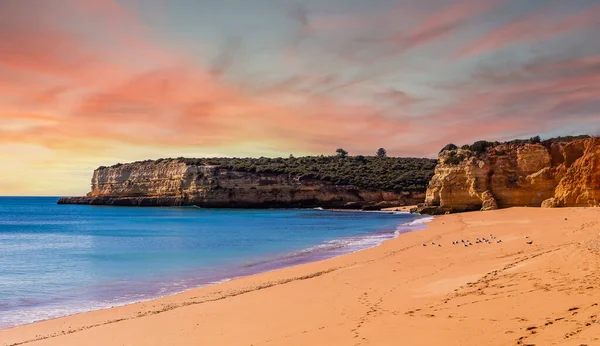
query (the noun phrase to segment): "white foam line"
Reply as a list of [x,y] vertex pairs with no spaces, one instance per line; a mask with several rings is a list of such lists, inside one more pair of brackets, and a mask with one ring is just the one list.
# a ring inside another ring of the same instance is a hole
[[434,217],[432,216],[428,216],[430,217],[424,217],[413,221],[407,224],[409,226],[421,225],[426,224],[432,221],[433,221]]

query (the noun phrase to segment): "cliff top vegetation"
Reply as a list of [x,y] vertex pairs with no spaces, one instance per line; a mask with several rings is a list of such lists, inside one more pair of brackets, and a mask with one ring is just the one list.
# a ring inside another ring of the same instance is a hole
[[[179,161],[187,164],[200,166],[209,165],[239,171],[257,173],[289,174],[304,179],[317,179],[339,185],[352,185],[367,189],[379,189],[391,191],[424,192],[433,175],[437,160],[424,158],[401,158],[381,156],[322,156],[315,156],[280,158],[269,158],[265,157],[255,158],[174,158],[140,161],[135,163],[150,163],[159,164],[163,162]],[[116,168],[124,164],[117,164],[110,168]]]
[[[562,142],[569,142],[574,140],[587,139],[592,137],[588,135],[580,135],[576,136],[572,136],[556,137],[543,140],[538,135],[529,139],[519,139],[503,142],[496,141],[492,142],[483,140],[478,141],[470,145],[467,144],[462,146],[461,149],[466,150],[470,150],[476,153],[481,153],[486,152],[487,148],[494,147],[501,145],[517,146],[527,144],[541,144],[548,147],[553,143]],[[459,149],[455,144],[447,144],[440,152],[440,154],[445,151]]]
[[[577,136],[570,136],[550,138],[543,141],[538,135],[529,139],[519,139],[503,142],[491,142],[483,140],[474,143],[470,145],[463,145],[460,149],[471,151],[464,153],[457,153],[455,150],[459,148],[453,144],[448,144],[440,151],[440,155],[447,151],[448,152],[444,162],[447,164],[458,165],[465,159],[474,155],[478,155],[486,153],[489,148],[493,148],[502,145],[506,145],[510,147],[519,146],[527,144],[540,144],[549,149],[553,143],[565,143],[577,140],[592,138],[590,135],[581,135]],[[498,150],[494,152],[500,156],[505,155],[505,150]]]

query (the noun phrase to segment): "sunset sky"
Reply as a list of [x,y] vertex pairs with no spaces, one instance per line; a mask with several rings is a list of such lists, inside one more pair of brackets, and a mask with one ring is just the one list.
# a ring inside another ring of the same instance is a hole
[[88,191],[92,172],[97,166],[150,158],[189,156],[279,156],[334,153],[339,146],[354,154],[373,155],[379,146],[387,149],[389,155],[432,157],[447,143],[466,144],[480,139],[497,140],[600,132],[600,0],[100,0],[0,0],[0,195],[82,195]]

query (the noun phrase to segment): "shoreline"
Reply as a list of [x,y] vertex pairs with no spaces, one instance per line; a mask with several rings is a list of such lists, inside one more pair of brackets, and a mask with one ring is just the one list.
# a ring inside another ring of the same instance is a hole
[[[556,209],[513,208],[494,211],[437,216],[426,229],[409,232],[371,248],[321,261],[304,264],[232,280],[149,301],[39,322],[0,331],[0,345],[107,345],[111,344],[142,345],[178,344],[261,345],[269,343],[292,345],[317,344],[394,345],[399,340],[408,345],[465,345],[550,344],[554,342],[571,345],[599,342],[600,323],[590,316],[600,314],[597,283],[600,247],[600,208],[572,208]],[[504,242],[491,244],[475,244],[474,239],[492,233]],[[464,248],[450,244],[460,237],[472,239],[474,246]],[[442,246],[430,246],[431,241]]]
[[[188,282],[185,287],[178,288],[172,287],[157,295],[129,300],[117,301],[91,305],[89,308],[65,308],[65,311],[71,311],[59,316],[53,316],[39,320],[11,325],[10,323],[0,326],[0,332],[39,323],[90,313],[124,307],[141,303],[146,303],[187,292],[193,290],[200,289],[239,279],[303,265],[325,261],[334,258],[351,254],[378,246],[387,241],[397,238],[400,234],[421,229],[427,221],[414,223],[420,219],[430,220],[429,216],[413,215],[413,219],[406,220],[398,219],[398,225],[393,229],[388,229],[358,236],[347,236],[333,239],[288,253],[282,254],[256,262],[250,262],[229,268],[224,272],[216,276],[190,278],[186,277],[175,280],[175,276],[169,279],[177,281],[184,280]],[[325,212],[372,213],[380,211],[344,210],[320,209]],[[15,311],[15,313],[23,313],[27,311]]]

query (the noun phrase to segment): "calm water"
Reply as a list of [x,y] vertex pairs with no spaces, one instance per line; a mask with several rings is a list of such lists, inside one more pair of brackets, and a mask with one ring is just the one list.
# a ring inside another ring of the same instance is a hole
[[232,278],[327,258],[376,245],[400,232],[422,227],[423,222],[415,216],[406,214],[338,212],[315,210],[220,210],[192,208],[133,208],[93,206],[56,205],[56,198],[6,198],[0,198],[0,329],[69,314],[149,299]]

